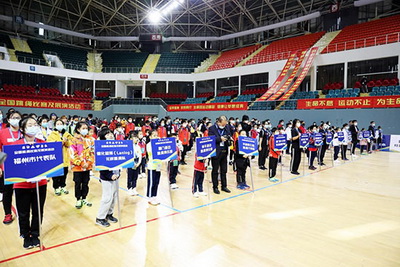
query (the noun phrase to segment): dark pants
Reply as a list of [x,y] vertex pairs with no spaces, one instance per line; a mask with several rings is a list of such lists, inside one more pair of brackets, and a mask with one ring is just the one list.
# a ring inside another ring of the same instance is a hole
[[351,153],[354,154],[355,154],[356,144],[357,146],[358,140],[352,140],[352,146]]
[[237,171],[236,174],[237,184],[246,184],[246,178],[245,180],[246,171],[248,164],[248,160],[244,158],[239,158],[235,160],[236,162]]
[[324,145],[321,145],[318,149],[318,163],[321,164],[323,163],[325,155],[328,145],[322,144]]
[[138,168],[134,169],[132,168],[128,168],[127,171],[127,189],[136,188],[138,176],[139,174],[139,165]]
[[169,178],[170,184],[174,184],[176,183],[176,179],[178,172],[179,165],[175,163],[176,166],[174,166],[174,162],[172,161],[170,162],[169,163]]
[[259,152],[258,165],[260,167],[264,166],[265,168],[266,159],[268,155],[268,148],[266,147],[262,147],[261,151]]
[[160,171],[152,170],[148,170],[147,183],[147,197],[156,197],[157,195],[158,187],[160,180],[161,173]]
[[366,151],[367,147],[366,145],[360,145],[360,153],[363,153],[365,149]]
[[269,159],[269,178],[274,178],[276,175],[276,171],[278,163],[278,158],[275,158],[270,156]]
[[77,200],[84,199],[86,199],[87,196],[89,191],[89,186],[88,186],[90,178],[90,171],[83,171],[81,172],[74,172],[73,175],[73,180],[75,183],[75,196]]
[[[36,188],[28,189],[16,188],[15,191],[16,201],[16,205],[17,209],[20,234],[23,237],[29,237],[30,235],[38,237],[39,235],[39,216],[37,198]],[[47,185],[39,186],[39,196],[41,216],[41,221],[43,221],[43,210],[46,197],[46,191]],[[31,215],[32,217],[31,222],[30,219]]]
[[220,174],[221,182],[221,187],[226,189],[227,185],[227,180],[226,176],[227,170],[227,151],[225,150],[224,152],[220,152],[219,155],[216,156],[212,158],[212,166],[213,168],[212,173],[212,177],[213,187],[214,189],[218,188],[218,173]]
[[3,207],[5,215],[11,214],[12,199],[13,193],[13,186],[12,184],[6,185],[4,183],[4,175],[1,175],[0,180],[1,180],[0,185],[0,193],[3,193]]
[[347,150],[347,145],[341,145],[341,156],[342,160],[348,159],[347,158],[346,154]]
[[292,141],[287,141],[287,145],[286,154],[290,154],[291,142]]
[[338,158],[339,153],[340,149],[340,146],[334,146],[334,160],[337,160]]
[[139,165],[137,169],[139,170],[139,174],[147,172],[146,171],[146,157],[143,157],[141,160],[141,164]]
[[291,155],[290,171],[293,172],[297,172],[301,161],[301,151],[299,147],[292,146]]
[[64,175],[51,178],[53,179],[53,187],[54,189],[63,188],[66,186],[66,180],[68,172],[68,167],[64,167]]
[[309,162],[308,163],[309,167],[315,166],[313,164],[314,160],[317,155],[317,151],[312,151],[308,150],[308,156],[307,154]]
[[192,189],[192,193],[199,192],[203,192],[203,186],[204,176],[204,172],[199,171],[195,170],[194,173]]
[[228,151],[230,151],[229,154],[229,160],[232,161],[234,157],[235,151],[231,149]]
[[183,145],[183,150],[181,156],[181,161],[184,162],[185,160],[186,155],[188,151],[188,147],[190,146],[187,145]]

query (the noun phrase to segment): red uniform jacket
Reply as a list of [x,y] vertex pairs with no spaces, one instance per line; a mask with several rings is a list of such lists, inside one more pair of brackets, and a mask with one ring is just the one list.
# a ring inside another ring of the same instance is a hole
[[179,139],[182,143],[183,145],[187,145],[189,144],[190,134],[189,130],[186,128],[181,128],[179,131],[179,136],[178,134]]

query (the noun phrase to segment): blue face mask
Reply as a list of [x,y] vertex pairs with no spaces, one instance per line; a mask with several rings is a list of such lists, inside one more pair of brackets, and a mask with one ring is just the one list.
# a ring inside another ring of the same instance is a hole
[[39,132],[40,130],[38,126],[30,126],[32,127],[27,127],[25,133],[28,136],[33,137],[31,136],[36,136]]
[[80,134],[84,136],[86,136],[88,133],[88,129],[82,129],[81,131],[80,129]]
[[63,125],[58,125],[57,124],[56,129],[60,132],[65,129],[65,126]]
[[48,126],[48,122],[43,123],[41,124],[43,128],[47,128]]

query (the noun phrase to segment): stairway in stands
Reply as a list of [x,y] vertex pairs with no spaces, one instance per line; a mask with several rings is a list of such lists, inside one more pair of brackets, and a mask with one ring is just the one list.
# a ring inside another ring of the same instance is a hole
[[154,72],[156,68],[158,63],[161,56],[160,54],[150,54],[147,58],[140,72],[141,73],[154,73]]
[[26,40],[23,40],[18,38],[10,37],[12,43],[15,49],[15,51],[18,51],[28,53],[32,53],[32,51],[28,44]]
[[87,57],[87,70],[90,72],[95,72],[99,73],[102,72],[102,67],[103,69],[102,62],[103,61],[101,55],[102,54],[88,52]]
[[220,57],[221,53],[217,54],[213,54],[208,57],[208,58],[201,62],[200,66],[196,68],[195,69],[195,73],[197,73],[206,72],[211,65],[213,65],[216,60]]
[[319,47],[317,54],[319,54],[324,50],[327,45],[328,47],[329,43],[342,31],[338,30],[340,31],[328,32],[313,45]]
[[242,61],[238,64],[237,63],[236,67],[243,66],[245,65],[247,61],[249,61],[254,57],[268,46],[269,45],[263,45]]

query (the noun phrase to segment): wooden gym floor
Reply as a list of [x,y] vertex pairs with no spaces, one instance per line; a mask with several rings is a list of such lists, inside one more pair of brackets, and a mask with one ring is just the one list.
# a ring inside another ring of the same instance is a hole
[[[89,199],[94,205],[77,210],[74,206],[73,183],[70,175],[67,182],[71,194],[56,197],[49,182],[44,216],[42,240],[44,244],[44,252],[37,249],[23,250],[16,220],[10,226],[0,225],[0,266],[213,266],[400,266],[400,153],[379,152],[357,158],[344,164],[332,166],[331,155],[329,150],[326,157],[327,166],[310,173],[307,168],[304,175],[301,164],[299,177],[288,173],[289,157],[284,158],[282,183],[273,184],[267,180],[267,172],[252,168],[256,192],[235,189],[235,175],[229,166],[228,181],[232,193],[212,194],[208,197],[193,198],[190,191],[193,171],[193,153],[189,158],[187,166],[181,166],[178,178],[179,189],[172,192],[173,205],[171,201],[168,180],[164,170],[159,188],[159,194],[162,204],[156,207],[148,206],[147,201],[142,197],[145,193],[146,179],[138,179],[139,197],[128,196],[126,190],[126,170],[120,180],[121,230],[117,223],[106,229],[94,224],[101,196],[101,185],[96,178],[91,179]],[[279,166],[277,178],[282,178]],[[207,193],[208,184],[205,180],[204,186]],[[251,186],[249,173],[246,179]]]

